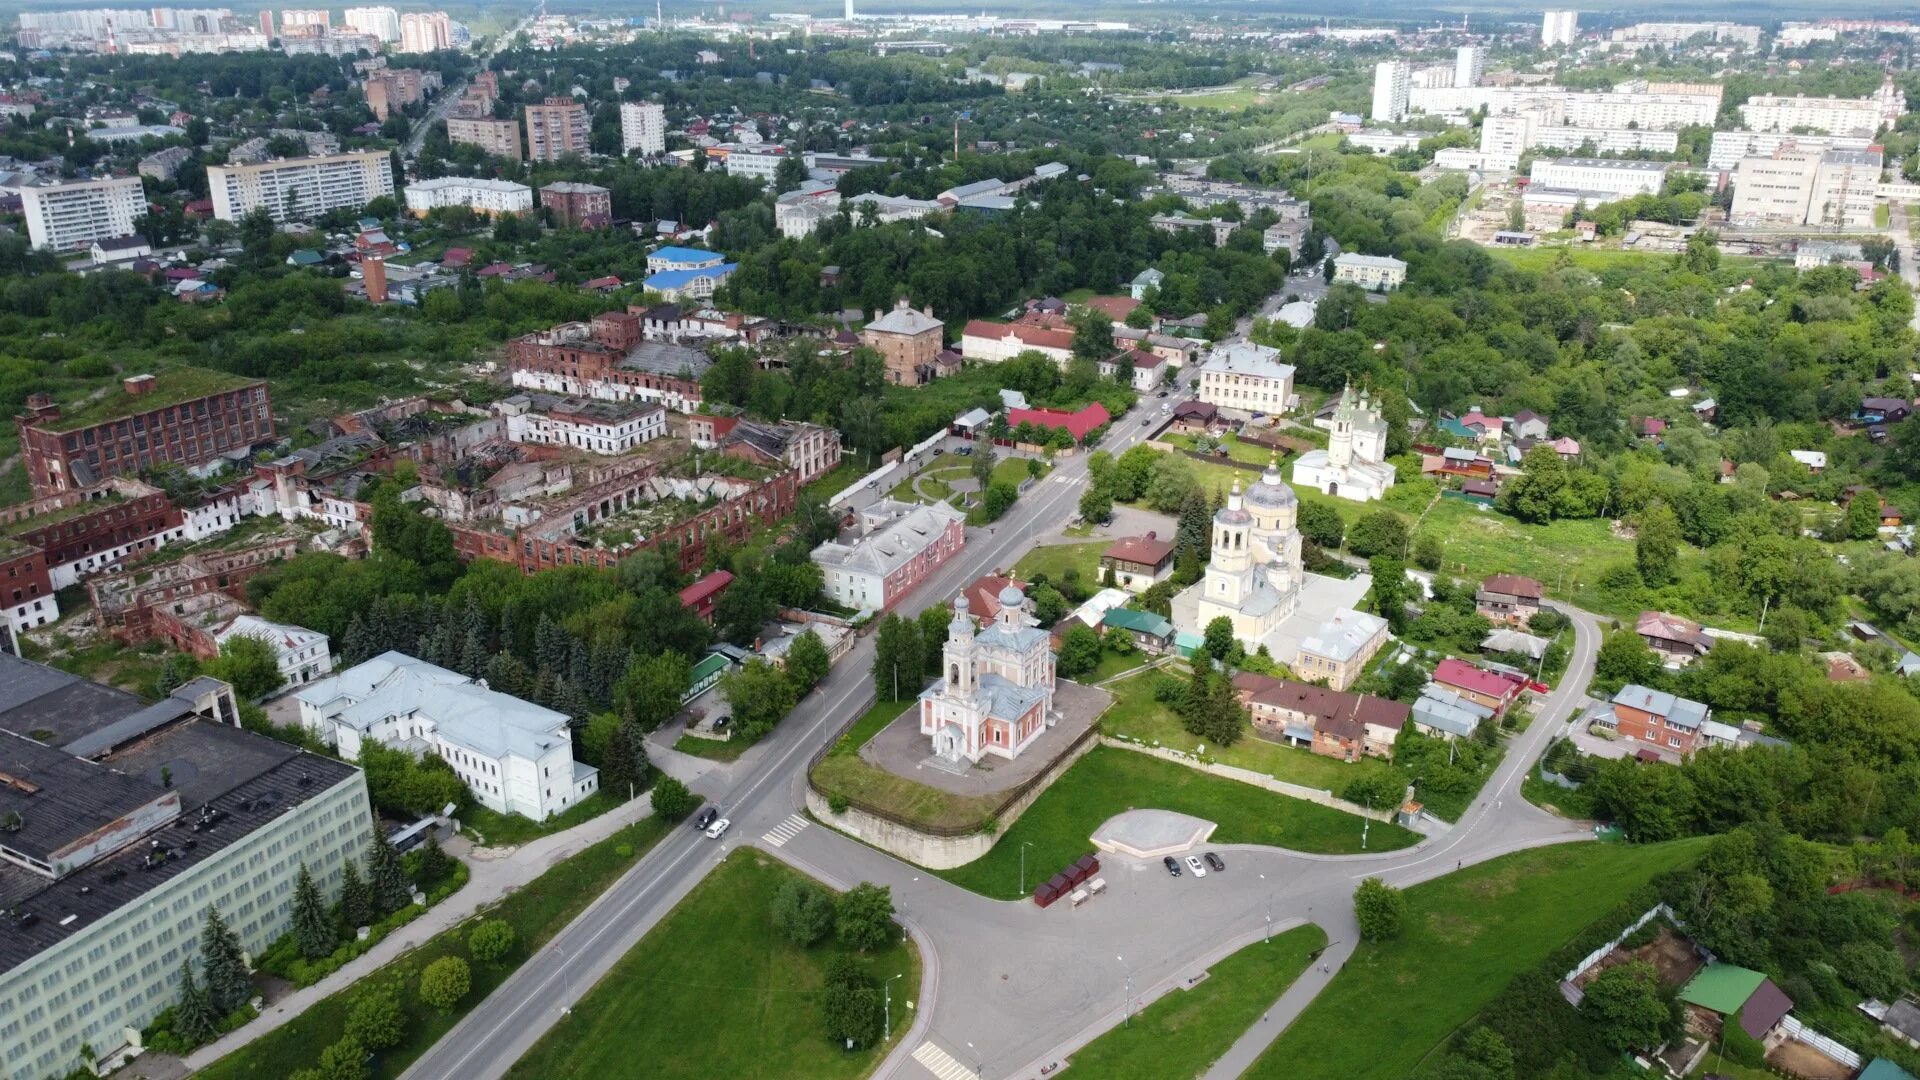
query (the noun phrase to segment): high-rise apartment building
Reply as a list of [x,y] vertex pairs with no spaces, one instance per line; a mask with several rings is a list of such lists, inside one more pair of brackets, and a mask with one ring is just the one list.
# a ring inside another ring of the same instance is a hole
[[383,43],[392,43],[401,39],[400,16],[393,7],[361,7],[346,9],[343,15],[344,26],[375,36]]
[[1371,118],[1377,122],[1392,123],[1404,118],[1407,114],[1411,77],[1410,66],[1404,61],[1394,60],[1380,62],[1376,66],[1372,103]]
[[519,122],[511,119],[449,117],[446,121],[449,141],[479,146],[491,155],[519,161],[523,157]]
[[652,157],[665,153],[665,110],[662,104],[651,102],[624,102],[621,107],[622,147],[624,154],[632,155],[637,151],[643,157]]
[[399,38],[401,43],[400,50],[405,53],[423,53],[453,48],[452,22],[449,15],[443,11],[422,13],[410,13],[400,16]]
[[96,241],[131,236],[147,208],[139,176],[66,182],[20,189],[30,242],[34,247],[65,251],[88,248]]
[[1577,12],[1568,10],[1544,11],[1542,24],[1541,45],[1549,48],[1571,44],[1577,36]]
[[1896,120],[1905,110],[1905,100],[1898,90],[1883,86],[1881,91],[1867,98],[1809,97],[1805,96],[1755,95],[1740,106],[1743,127],[1755,131],[1791,132],[1798,130],[1830,135],[1871,136],[1882,126]]
[[283,32],[306,26],[316,26],[324,29],[330,26],[330,11],[323,9],[283,9],[281,13],[281,24]]
[[336,209],[358,210],[377,197],[395,194],[392,166],[387,151],[351,151],[327,156],[290,158],[243,165],[215,165],[207,168],[216,219],[236,222],[256,207],[264,208],[276,222],[302,220]]
[[589,151],[589,123],[586,107],[569,97],[550,97],[540,104],[530,104],[525,107],[527,154],[529,160],[543,162],[557,161],[567,154],[586,155]]
[[1484,46],[1464,45],[1457,48],[1454,70],[1453,85],[1457,87],[1470,87],[1478,84],[1485,71],[1486,50]]

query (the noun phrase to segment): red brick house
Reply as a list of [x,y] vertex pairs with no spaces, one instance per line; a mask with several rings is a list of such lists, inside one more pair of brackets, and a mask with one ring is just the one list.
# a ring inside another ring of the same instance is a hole
[[714,610],[720,596],[734,580],[734,574],[722,568],[704,576],[678,592],[680,604],[711,625],[714,620]]

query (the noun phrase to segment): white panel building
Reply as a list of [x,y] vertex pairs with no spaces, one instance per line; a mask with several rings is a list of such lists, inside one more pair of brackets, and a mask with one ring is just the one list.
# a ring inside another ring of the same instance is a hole
[[482,804],[500,813],[518,813],[538,821],[574,805],[598,789],[597,769],[574,760],[568,716],[483,687],[468,677],[391,650],[342,673],[309,686],[296,694],[302,726],[356,761],[364,740],[420,754],[434,754],[446,760]]
[[1460,87],[1469,87],[1476,86],[1484,74],[1487,49],[1483,46],[1465,45],[1457,47],[1452,85]]
[[335,209],[359,210],[375,198],[395,194],[392,166],[387,151],[353,151],[333,155],[282,159],[243,165],[213,165],[207,170],[216,219],[236,222],[256,207],[263,207],[276,222],[307,219]]
[[1577,36],[1578,12],[1565,10],[1543,12],[1541,44],[1549,48],[1571,44]]
[[22,188],[20,192],[32,247],[65,251],[89,248],[97,241],[132,236],[136,223],[147,209],[139,176],[95,180],[73,181]]
[[665,153],[665,136],[666,126],[664,105],[653,102],[623,102],[620,107],[623,153],[631,155],[637,152],[641,157],[654,157]]
[[1802,129],[1829,135],[1870,136],[1905,111],[1904,97],[1895,89],[1890,95],[1884,87],[1881,92],[1867,98],[1809,97],[1803,96],[1755,95],[1740,106],[1743,125],[1751,130],[1785,132]]
[[303,686],[334,671],[329,640],[325,634],[295,625],[271,622],[257,615],[243,613],[214,632],[214,639],[221,645],[236,637],[248,637],[263,641],[274,653],[278,667],[288,686]]
[[412,183],[405,190],[405,199],[408,211],[418,216],[424,216],[433,209],[454,206],[464,206],[476,212],[494,216],[505,213],[519,213],[531,211],[534,205],[533,192],[529,186],[509,181],[485,178],[441,177]]
[[1769,157],[1784,149],[1823,152],[1829,149],[1848,150],[1866,150],[1871,143],[1871,138],[1866,136],[1835,136],[1735,129],[1713,131],[1707,167],[1717,170],[1730,170],[1738,167],[1743,159],[1753,157]]
[[343,16],[343,25],[373,36],[385,43],[392,43],[400,40],[400,17],[396,10],[390,7],[361,7],[345,9]]
[[1382,61],[1376,65],[1370,118],[1377,122],[1386,123],[1396,122],[1406,116],[1408,109],[1411,74],[1410,67],[1404,60]]

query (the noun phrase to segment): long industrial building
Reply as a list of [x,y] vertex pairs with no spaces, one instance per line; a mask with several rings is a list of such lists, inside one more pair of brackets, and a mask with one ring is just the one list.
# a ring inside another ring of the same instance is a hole
[[93,1062],[114,1065],[133,1054],[139,1030],[174,1003],[183,961],[196,956],[207,909],[217,909],[253,957],[290,928],[293,884],[304,865],[327,896],[337,895],[344,866],[362,857],[373,825],[364,778],[357,768],[242,729],[231,685],[202,676],[150,706],[126,693],[0,651],[0,906],[8,913],[0,933],[0,1080],[46,1080]]

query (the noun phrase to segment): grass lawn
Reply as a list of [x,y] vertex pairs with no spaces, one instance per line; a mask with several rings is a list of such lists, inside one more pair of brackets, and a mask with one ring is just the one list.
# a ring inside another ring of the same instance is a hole
[[[955,884],[996,899],[1015,899],[1022,895],[1020,875],[1021,845],[1032,844],[1026,859],[1026,886],[1030,888],[1092,849],[1090,835],[1109,818],[1130,808],[1160,808],[1193,815],[1217,823],[1213,839],[1221,844],[1256,843],[1318,853],[1351,853],[1360,851],[1363,818],[1123,749],[1096,747],[1058,779],[1001,838],[987,855],[961,867],[935,872]],[[1413,845],[1420,837],[1391,823],[1374,822],[1370,830],[1369,849],[1389,850]]]
[[[400,1045],[381,1054],[371,1075],[378,1080],[397,1076],[455,1025],[468,1009],[486,997],[674,827],[650,816],[561,862],[481,914],[506,921],[515,929],[515,945],[505,959],[493,965],[472,964],[465,945],[471,921],[450,929],[400,957],[366,981],[383,980],[399,988],[407,1034]],[[323,1049],[340,1039],[357,987],[349,987],[315,1004],[293,1020],[218,1061],[196,1075],[207,1080],[282,1080],[296,1071],[315,1066]],[[471,990],[452,1014],[443,1014],[419,1001],[416,991],[418,973],[427,963],[444,956],[458,956],[471,962]]]
[[745,740],[716,740],[683,735],[673,744],[673,749],[679,752],[711,760],[726,762],[735,761],[753,745]]
[[1887,204],[1883,203],[1875,207],[1874,214],[1874,224],[1877,229],[1885,229],[1889,227],[1891,218],[1890,208]]
[[[1617,267],[1640,269],[1652,263],[1670,262],[1674,255],[1666,252],[1636,251],[1586,245],[1577,246],[1520,248],[1498,247],[1485,249],[1496,259],[1523,269],[1543,273],[1550,272],[1564,252],[1575,267],[1595,273]],[[1723,262],[1757,262],[1761,260],[1723,257]]]
[[[1443,542],[1443,570],[1472,581],[1494,573],[1516,573],[1539,579],[1551,595],[1567,599],[1587,610],[1623,619],[1637,615],[1641,605],[1599,588],[1604,571],[1615,564],[1633,562],[1633,543],[1614,537],[1606,519],[1566,520],[1531,526],[1489,509],[1481,509],[1459,499],[1443,499],[1427,514],[1419,533],[1437,535]],[[1683,575],[1703,557],[1697,550],[1683,545],[1680,554]],[[1715,625],[1728,623],[1728,616],[1714,618]]]
[[[1356,777],[1375,773],[1392,774],[1392,766],[1375,758],[1348,763],[1261,739],[1249,733],[1230,747],[1207,746],[1207,760],[1255,771],[1284,781],[1337,793]],[[1103,730],[1108,734],[1128,737],[1149,745],[1157,744],[1192,754],[1204,741],[1186,732],[1179,717],[1152,697],[1153,676],[1144,674],[1108,687],[1117,696],[1113,705],[1102,718]]]
[[1325,932],[1311,923],[1247,947],[1219,961],[1209,971],[1209,978],[1193,988],[1169,993],[1132,1018],[1131,1026],[1116,1027],[1071,1056],[1070,1064],[1083,1075],[1113,1080],[1158,1080],[1162,1078],[1200,1076],[1262,1014],[1309,965],[1309,954],[1327,944]]
[[1136,650],[1123,655],[1108,648],[1102,650],[1101,659],[1093,671],[1079,677],[1075,680],[1087,684],[1098,683],[1156,660],[1157,658]]
[[1086,543],[1041,545],[1033,548],[1020,558],[1013,568],[1014,576],[1024,581],[1032,581],[1035,575],[1044,573],[1050,581],[1061,581],[1068,569],[1077,570],[1081,580],[1091,585],[1099,578],[1099,555],[1114,542],[1108,538]]
[[[1408,911],[1402,935],[1389,942],[1363,944],[1333,982],[1255,1064],[1246,1076],[1312,1080],[1398,1080],[1412,1074],[1423,1057],[1486,1004],[1515,976],[1537,964],[1647,881],[1698,856],[1708,841],[1704,838],[1651,846],[1586,844],[1559,845],[1510,855],[1407,889]],[[1419,1008],[1384,1008],[1388,1001],[1420,1002]]]
[[1227,111],[1241,111],[1251,106],[1268,104],[1274,95],[1270,92],[1258,91],[1248,88],[1241,88],[1200,95],[1174,96],[1167,100],[1182,107],[1200,109],[1213,109]]
[[[525,1080],[550,1077],[653,1078],[855,1078],[867,1076],[884,1057],[885,1043],[849,1053],[825,1036],[822,991],[827,960],[841,948],[830,940],[805,950],[790,943],[771,925],[770,904],[781,883],[805,878],[767,855],[737,848],[577,1004],[571,1017],[547,1033],[507,1074]],[[898,939],[884,950],[856,957],[874,979],[905,975],[893,984],[893,1030],[905,1031],[913,1014],[904,1004],[918,994],[919,960],[912,945]]]
[[[1272,450],[1240,441],[1235,434],[1228,432],[1218,440],[1219,444],[1225,446],[1231,459],[1250,464],[1265,466],[1272,460]],[[1161,437],[1161,441],[1190,450],[1194,447],[1194,436],[1177,433],[1167,433]]]
[[997,461],[991,475],[991,482],[1012,484],[1016,488],[1032,476],[1029,461],[1040,461],[1043,469],[1039,475],[1043,479],[1051,470],[1051,466],[1043,459],[1008,456]]
[[934,463],[902,480],[889,492],[889,496],[898,500],[912,502],[920,501],[921,496],[916,488],[916,481],[925,481],[921,485],[930,494],[944,500],[952,495],[952,490],[949,481],[970,476],[970,471],[965,460],[953,461],[939,457]]
[[500,814],[476,803],[463,818],[466,827],[478,833],[488,846],[519,844],[582,824],[614,808],[618,804],[603,792],[597,791],[586,799],[542,822],[516,814]]

